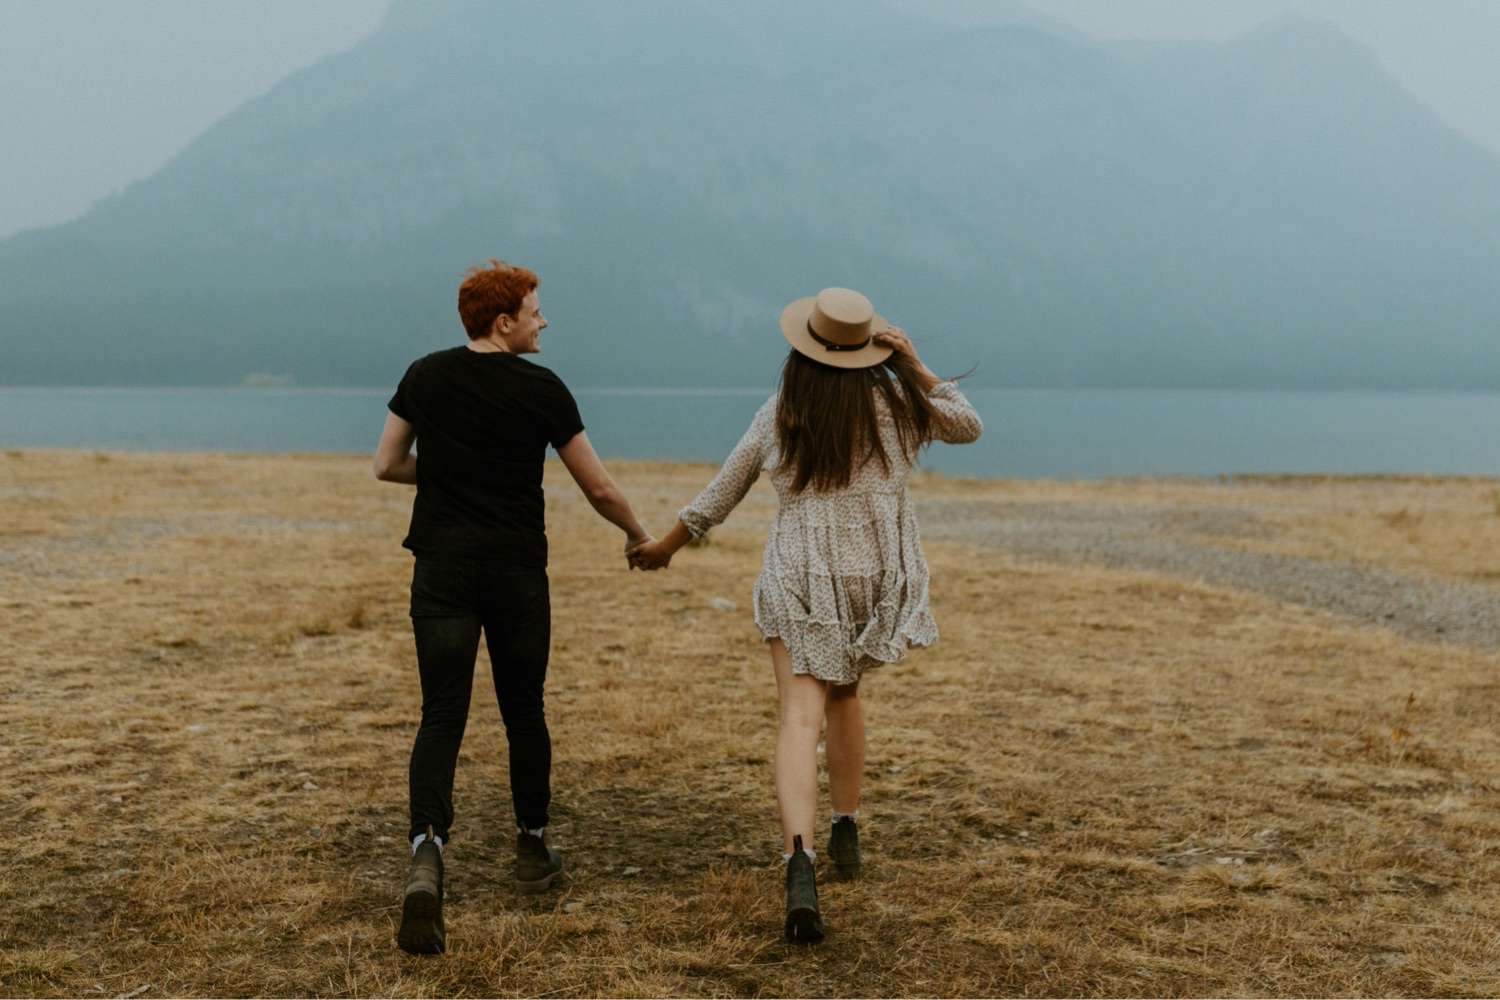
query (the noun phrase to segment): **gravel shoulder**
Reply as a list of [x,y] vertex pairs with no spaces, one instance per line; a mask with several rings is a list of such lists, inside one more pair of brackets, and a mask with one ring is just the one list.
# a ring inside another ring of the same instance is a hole
[[1410,638],[1459,645],[1485,651],[1500,651],[1500,590],[1481,584],[1425,579],[1370,565],[1250,551],[1221,544],[1236,538],[1252,538],[1265,531],[1252,512],[1220,508],[1203,509],[1122,507],[1072,503],[998,503],[924,497],[917,507],[924,539],[990,546],[1026,559],[1051,563],[1149,571],[1254,593],[1276,600],[1331,612],[1365,626],[1390,628]]

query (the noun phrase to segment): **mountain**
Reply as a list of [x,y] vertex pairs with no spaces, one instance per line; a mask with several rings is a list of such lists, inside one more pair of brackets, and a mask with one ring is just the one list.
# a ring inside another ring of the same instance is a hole
[[463,340],[453,303],[463,269],[494,255],[537,269],[549,328],[539,360],[577,386],[769,386],[784,350],[774,322],[784,302],[833,284],[857,287],[913,336],[940,372],[974,369],[974,384],[1031,386],[1500,387],[1500,162],[1444,126],[1349,38],[1321,22],[1282,20],[1228,44],[1103,47],[1035,18],[988,28],[957,28],[861,0],[711,4],[687,0],[456,0],[439,4],[400,0],[369,41],[293,76],[213,127],[167,167],[69,224],[0,241],[0,383],[233,384],[260,372],[311,384],[392,385],[413,357]]

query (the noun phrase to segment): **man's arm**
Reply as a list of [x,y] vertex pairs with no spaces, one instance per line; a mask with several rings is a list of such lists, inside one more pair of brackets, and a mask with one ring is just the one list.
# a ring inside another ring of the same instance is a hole
[[602,464],[584,432],[580,431],[557,450],[559,457],[592,506],[602,516],[627,534],[626,550],[651,540],[651,536],[637,519],[624,495]]
[[416,456],[411,452],[416,440],[416,432],[412,424],[388,411],[386,422],[375,453],[373,469],[376,479],[384,481],[411,484],[416,484]]

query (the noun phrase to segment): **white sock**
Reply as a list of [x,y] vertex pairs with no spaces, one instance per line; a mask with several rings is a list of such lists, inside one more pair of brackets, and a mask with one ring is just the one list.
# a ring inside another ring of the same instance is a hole
[[[816,852],[811,849],[803,848],[803,853],[807,855],[809,859],[815,861],[817,856]],[[783,863],[788,862],[791,858],[791,854],[783,854],[782,857]]]
[[858,810],[850,813],[842,813],[835,811],[831,813],[831,823],[836,824],[845,820],[857,820]]
[[533,830],[529,830],[518,825],[518,833],[527,833],[538,838],[542,837],[545,829],[545,827],[538,828]]
[[[424,833],[417,836],[412,842],[412,851],[414,856],[419,846],[427,839],[427,834]],[[443,838],[434,835],[433,838],[441,854],[443,846]]]

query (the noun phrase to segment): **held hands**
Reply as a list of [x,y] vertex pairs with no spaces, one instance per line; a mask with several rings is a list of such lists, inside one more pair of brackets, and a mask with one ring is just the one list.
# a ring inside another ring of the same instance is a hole
[[653,570],[658,567],[650,567],[640,564],[640,558],[639,553],[648,546],[655,544],[655,539],[648,535],[639,535],[641,537],[625,538],[625,564],[633,570]]
[[646,571],[666,569],[672,559],[673,551],[667,548],[661,540],[652,540],[635,546],[627,551],[627,559],[631,569],[641,569]]
[[631,569],[654,570],[663,569],[668,566],[673,555],[692,538],[691,534],[681,521],[677,521],[661,539],[653,539],[648,536],[645,541],[628,543],[626,550],[627,560]]
[[657,541],[649,533],[644,535],[627,537],[624,552],[628,566],[632,570],[638,568],[637,553],[647,546]]

